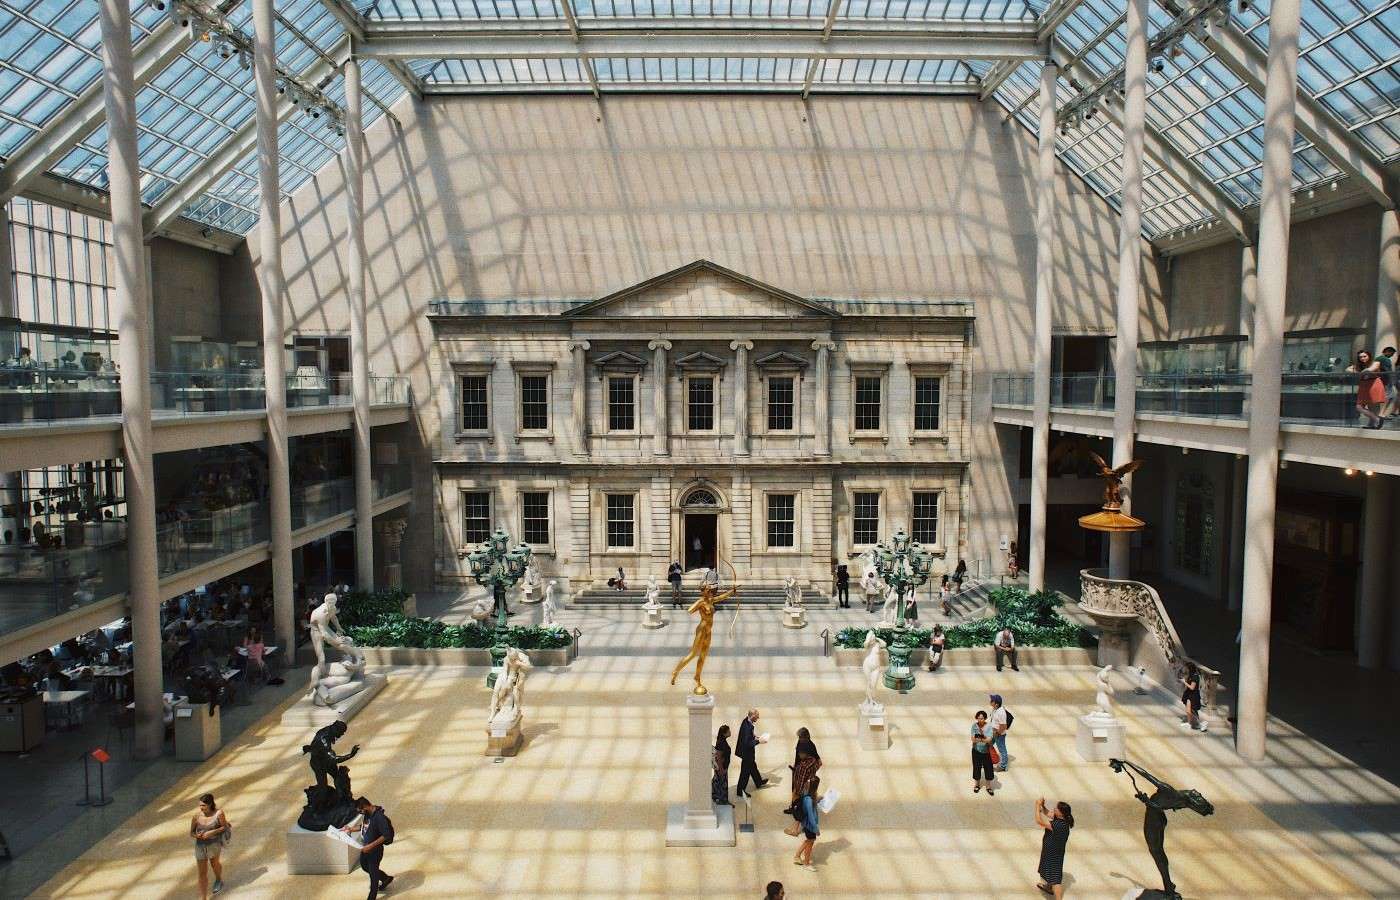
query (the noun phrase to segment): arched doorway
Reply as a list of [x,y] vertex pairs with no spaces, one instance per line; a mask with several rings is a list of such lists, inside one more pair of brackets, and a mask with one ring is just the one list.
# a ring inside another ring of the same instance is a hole
[[721,503],[718,494],[708,487],[696,487],[685,495],[681,502],[682,532],[684,568],[688,571],[713,567],[717,564],[717,553],[719,534],[718,522]]

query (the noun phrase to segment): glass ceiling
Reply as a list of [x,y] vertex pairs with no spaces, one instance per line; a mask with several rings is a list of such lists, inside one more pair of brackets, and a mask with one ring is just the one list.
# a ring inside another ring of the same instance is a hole
[[[367,28],[509,29],[514,36],[556,36],[595,28],[628,29],[639,36],[639,55],[549,53],[508,58],[408,59],[395,71],[373,59],[364,61],[366,127],[406,93],[405,78],[431,93],[641,91],[921,92],[978,93],[981,80],[1001,68],[992,60],[885,58],[880,54],[820,57],[745,54],[739,37],[732,56],[646,55],[647,36],[714,26],[820,31],[828,22],[829,0],[571,0],[434,0],[278,0],[278,62],[285,70],[306,75],[329,71],[344,52],[345,30],[331,8],[337,4],[362,16]],[[251,73],[215,42],[196,41],[140,90],[137,105],[143,202],[153,205],[191,177],[204,190],[183,213],[191,219],[241,236],[255,225],[258,193],[255,151],[249,150],[233,165],[205,165],[233,141],[248,142],[254,106]],[[1381,165],[1400,160],[1400,0],[1303,0],[1303,34],[1299,68],[1300,90],[1357,137]],[[1241,208],[1259,202],[1262,98],[1195,37],[1188,34],[1149,79],[1148,123],[1156,140],[1187,159]],[[6,0],[0,7],[0,156],[6,163],[43,142],[45,125],[95,87],[101,65],[96,4],[89,0]],[[1074,7],[1056,33],[1057,46],[1077,64],[1061,74],[1061,104],[1122,66],[1124,40],[1120,0],[842,0],[829,22],[837,39],[845,29],[877,27],[917,38],[923,28],[1025,28],[1053,8]],[[1057,153],[1067,166],[1111,203],[1117,204],[1123,136],[1115,124],[1100,116],[1057,139]],[[1143,232],[1156,239],[1214,219],[1211,199],[1195,197],[1183,182],[1148,161]],[[288,195],[341,152],[344,139],[321,122],[296,112],[280,125],[282,191]],[[51,174],[102,190],[106,184],[105,131],[100,125],[62,153]],[[1022,63],[990,95],[1025,127],[1035,129],[1038,63]],[[1293,172],[1301,189],[1344,177],[1323,151],[1298,137]],[[1231,3],[1231,26],[1261,49],[1267,47],[1269,0],[1254,0],[1244,12]],[[138,65],[143,43],[175,26],[143,0],[131,0]],[[249,0],[190,0],[205,9],[221,8],[233,25],[251,34]],[[1173,20],[1167,7],[1196,0],[1153,0],[1149,33],[1154,35]],[[342,79],[334,72],[321,88],[335,101],[343,100]]]

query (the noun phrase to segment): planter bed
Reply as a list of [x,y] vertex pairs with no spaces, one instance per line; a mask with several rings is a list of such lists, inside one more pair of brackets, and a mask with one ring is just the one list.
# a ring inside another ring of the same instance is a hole
[[[398,647],[364,647],[360,650],[364,653],[368,665],[377,666],[460,667],[488,667],[492,664],[489,650],[478,648],[420,648]],[[563,648],[525,650],[533,665],[550,667],[569,665],[577,655],[577,644],[572,642],[570,646]]]
[[[1096,666],[1097,648],[1081,648],[1017,647],[1017,664],[1022,668],[1041,666]],[[942,667],[995,667],[995,654],[992,646],[948,649],[944,653]],[[859,668],[865,655],[864,649],[833,648],[832,656],[838,668]],[[915,649],[910,656],[910,665],[921,668],[927,665],[928,648]]]

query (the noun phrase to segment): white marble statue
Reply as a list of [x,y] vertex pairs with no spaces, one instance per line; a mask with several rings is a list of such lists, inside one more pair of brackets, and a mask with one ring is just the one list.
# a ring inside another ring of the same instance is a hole
[[898,595],[893,586],[886,587],[884,601],[880,616],[879,624],[883,627],[895,627],[897,617]]
[[557,579],[550,579],[545,586],[542,602],[542,617],[541,624],[545,627],[557,627],[554,618],[557,608],[554,599],[554,595],[557,584]]
[[479,623],[483,622],[490,618],[494,605],[493,598],[489,592],[475,600],[469,612],[472,619]]
[[522,583],[522,593],[521,602],[529,604],[540,602],[538,591],[542,581],[538,568],[532,560],[527,566]]
[[1113,706],[1114,689],[1109,680],[1109,673],[1113,670],[1113,665],[1106,665],[1097,672],[1096,708],[1089,713],[1091,717],[1114,719]]
[[[365,659],[350,637],[344,633],[337,616],[338,596],[333,592],[326,594],[322,604],[310,613],[309,631],[316,662],[312,669],[310,681],[310,694],[313,704],[321,706],[333,706],[365,688],[364,675]],[[325,650],[327,644],[339,652],[341,660],[328,662]]]
[[876,691],[882,681],[883,670],[881,653],[887,646],[886,642],[880,639],[874,630],[869,630],[863,646],[865,653],[862,663],[862,669],[866,684],[866,699],[862,707],[868,710],[879,710],[884,707],[876,698]]
[[525,680],[532,666],[527,654],[519,648],[508,648],[500,673],[494,686],[487,721],[488,726],[498,722],[509,724],[520,718],[523,712],[523,691]]
[[649,579],[645,597],[644,608],[649,611],[653,611],[659,609],[659,593],[660,589],[654,576]]
[[785,589],[785,598],[784,605],[785,609],[803,609],[803,594],[802,589],[794,576],[789,576],[786,582]]

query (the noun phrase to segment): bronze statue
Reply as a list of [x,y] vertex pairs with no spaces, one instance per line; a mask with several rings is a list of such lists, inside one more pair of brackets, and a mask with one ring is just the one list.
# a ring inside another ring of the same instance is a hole
[[346,733],[348,727],[344,721],[337,720],[317,731],[309,744],[302,746],[302,753],[310,755],[310,765],[317,783],[305,789],[306,804],[298,820],[300,826],[309,830],[322,831],[328,826],[342,827],[356,815],[348,768],[343,765],[358,754],[360,746],[355,744],[348,754],[339,755],[334,752],[334,743]]
[[699,619],[690,651],[678,664],[673,671],[671,684],[674,685],[679,674],[692,659],[697,660],[694,678],[696,684],[691,693],[702,696],[708,693],[702,682],[702,671],[711,646],[714,615],[716,605],[737,594],[737,586],[720,594],[715,585],[707,582],[702,585],[699,599],[688,608],[689,613],[699,613]]
[[[1121,773],[1127,770],[1135,790],[1135,797],[1145,805],[1144,834],[1149,850],[1163,879],[1163,892],[1143,893],[1142,897],[1159,896],[1173,900],[1181,900],[1169,875],[1169,862],[1165,849],[1166,811],[1188,808],[1205,817],[1214,813],[1213,805],[1196,790],[1179,790],[1157,778],[1137,765],[1125,760],[1110,759],[1109,764],[1114,772]],[[1143,777],[1157,789],[1151,796],[1138,788],[1133,772]]]
[[1099,474],[1105,481],[1104,501],[1102,509],[1109,511],[1119,511],[1122,507],[1122,497],[1121,493],[1124,477],[1137,470],[1142,464],[1142,460],[1132,460],[1116,468],[1111,467],[1097,454],[1090,450],[1088,454],[1099,469]]

